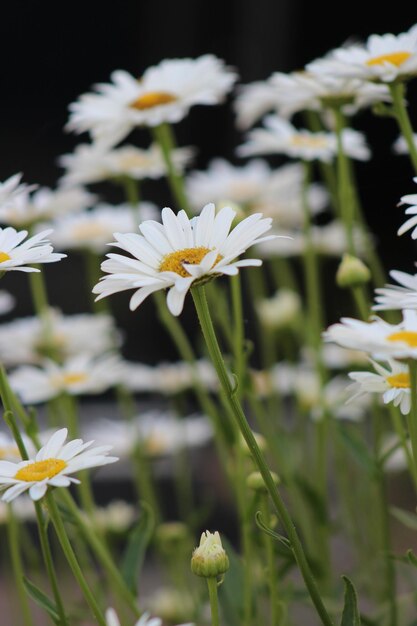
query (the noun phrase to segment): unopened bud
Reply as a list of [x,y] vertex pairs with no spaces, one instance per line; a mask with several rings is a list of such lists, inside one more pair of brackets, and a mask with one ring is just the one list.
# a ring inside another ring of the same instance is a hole
[[[254,491],[260,493],[267,493],[268,491],[267,487],[266,487],[264,479],[259,471],[255,471],[250,474],[249,475],[246,480],[248,487]],[[280,478],[275,472],[271,472],[272,478],[276,486],[280,484]]]
[[336,277],[336,281],[339,287],[344,288],[356,287],[367,283],[371,278],[371,273],[368,267],[360,259],[349,254],[345,253],[337,271]]
[[200,540],[200,545],[194,550],[191,561],[191,566],[192,572],[198,576],[209,578],[220,576],[226,572],[229,568],[229,559],[222,545],[220,536],[217,531],[213,534],[208,531],[202,533]]

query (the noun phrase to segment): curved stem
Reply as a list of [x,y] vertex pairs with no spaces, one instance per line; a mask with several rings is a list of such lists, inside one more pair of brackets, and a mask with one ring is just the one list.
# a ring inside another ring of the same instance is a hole
[[415,143],[413,130],[405,103],[405,87],[404,83],[391,82],[389,86],[392,98],[394,114],[401,132],[406,142],[412,164],[416,173],[417,173],[417,149]]
[[245,369],[244,342],[243,313],[240,275],[238,275],[231,277],[231,289],[233,318],[233,335],[234,357],[234,365],[235,373],[239,381],[243,384]]
[[322,600],[299,538],[298,533],[287,509],[277,489],[264,456],[258,446],[242,409],[235,395],[215,334],[207,304],[204,286],[192,288],[192,293],[196,309],[206,343],[221,384],[227,398],[236,423],[247,444],[253,459],[262,476],[277,513],[286,532],[296,560],[313,603],[324,626],[333,626],[333,622],[328,613]]
[[409,367],[411,398],[411,412],[408,416],[408,426],[413,455],[414,466],[417,473],[417,362],[411,358],[408,363]]
[[51,493],[47,493],[45,497],[49,513],[63,551],[73,573],[95,618],[100,626],[106,626],[106,620],[84,576],[72,547],[69,540],[57,506]]

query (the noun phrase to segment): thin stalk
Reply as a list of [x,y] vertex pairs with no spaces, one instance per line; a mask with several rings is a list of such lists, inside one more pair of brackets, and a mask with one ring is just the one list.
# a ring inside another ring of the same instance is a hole
[[277,489],[264,456],[258,446],[239,402],[235,395],[234,389],[230,380],[216,337],[207,304],[204,286],[192,288],[192,293],[197,313],[201,326],[202,331],[209,353],[234,417],[237,426],[245,440],[255,463],[262,476],[277,513],[287,534],[290,545],[302,575],[309,594],[323,625],[330,626],[334,625],[322,600],[305,554],[295,526],[287,509]]
[[219,621],[219,609],[218,604],[217,581],[216,577],[206,578],[208,587],[210,604],[211,612],[211,620],[212,626],[219,626],[220,622]]
[[337,176],[339,200],[340,215],[344,224],[346,233],[348,252],[354,256],[356,255],[353,235],[353,231],[355,215],[355,201],[350,178],[350,169],[348,160],[343,148],[343,143],[342,138],[344,127],[344,118],[340,108],[333,108],[336,125],[337,149]]
[[407,417],[409,433],[413,455],[414,466],[417,473],[417,362],[410,358],[408,362],[409,370],[411,397],[411,412]]
[[21,554],[19,535],[19,529],[17,520],[15,516],[11,504],[8,507],[7,527],[8,541],[11,561],[16,587],[18,597],[24,626],[33,626],[34,622],[33,621],[28,599],[23,582],[24,572]]
[[417,469],[414,464],[412,451],[411,453],[407,440],[407,435],[404,428],[401,414],[400,413],[398,407],[395,407],[391,402],[389,405],[391,417],[394,429],[401,443],[401,446],[403,450],[407,464],[414,486],[414,487],[417,492]]
[[405,84],[400,82],[392,82],[388,84],[392,98],[393,111],[400,130],[406,142],[410,156],[411,161],[415,171],[417,174],[417,149],[414,141],[413,130],[405,103]]
[[244,453],[239,442],[236,444],[236,482],[235,486],[236,490],[236,496],[240,525],[242,552],[245,565],[243,575],[243,622],[242,626],[251,626],[253,619],[253,601],[254,597],[253,590],[253,569],[252,565],[253,559],[253,550],[252,537],[251,518],[248,512],[248,501],[246,491],[246,475],[244,469]]
[[[336,215],[339,215],[339,201],[337,189],[337,181],[335,172],[333,168],[333,164],[319,161],[320,174],[330,195],[332,205]],[[305,111],[305,117],[308,127],[313,133],[322,132],[327,129],[322,123],[319,114],[314,111]]]
[[77,582],[95,618],[100,626],[106,626],[106,621],[103,613],[98,605],[97,601],[86,580],[71,545],[55,501],[51,493],[47,493],[45,497],[50,517],[53,524],[62,549]]
[[[232,277],[230,281],[231,285],[232,308],[233,314],[233,335],[234,357],[234,372],[241,384],[244,382],[245,376],[244,334],[242,300],[240,274]],[[240,396],[243,390],[238,390]]]
[[[278,600],[278,581],[277,570],[274,547],[274,541],[272,537],[264,533],[264,540],[267,563],[267,584],[269,589],[270,601],[270,622],[271,626],[279,626],[280,620],[280,612]],[[269,526],[270,522],[269,499],[267,494],[261,494],[261,509],[264,522]]]
[[167,175],[172,194],[177,204],[177,208],[185,210],[189,216],[191,211],[185,189],[183,176],[178,171],[173,161],[172,154],[176,146],[174,135],[171,127],[168,123],[164,123],[152,129],[154,137],[161,149],[167,170]]
[[140,616],[140,613],[135,596],[129,590],[113,560],[109,552],[107,547],[96,533],[94,528],[84,516],[80,512],[77,506],[68,490],[62,489],[60,495],[62,500],[76,521],[77,525],[94,552],[99,562],[106,572],[111,583],[121,598],[129,607],[135,615]]

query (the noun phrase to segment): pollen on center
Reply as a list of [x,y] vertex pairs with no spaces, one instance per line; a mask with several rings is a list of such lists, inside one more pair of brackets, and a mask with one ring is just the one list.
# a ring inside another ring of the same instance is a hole
[[158,92],[153,92],[145,93],[137,98],[137,99],[130,104],[130,107],[139,110],[146,110],[158,106],[162,105],[169,104],[177,100],[177,96],[169,92],[162,91]]
[[7,261],[11,259],[10,255],[5,252],[1,251],[0,252],[0,263]]
[[385,63],[389,63],[398,67],[402,65],[412,54],[408,52],[394,52],[392,53],[386,54],[371,58],[365,64],[369,66],[382,65]]
[[413,331],[400,331],[387,336],[387,340],[394,342],[401,342],[405,343],[410,347],[417,347],[417,332]]
[[402,372],[397,374],[386,377],[386,381],[391,387],[398,388],[404,388],[402,389],[410,388],[410,380],[408,372]]
[[[193,248],[188,248],[176,251],[165,256],[162,261],[159,267],[159,272],[168,271],[174,272],[185,278],[190,276],[189,272],[184,268],[183,264],[198,265],[210,250],[203,246]],[[214,264],[215,265],[223,258],[219,253]]]
[[19,470],[14,477],[15,479],[27,482],[35,482],[44,480],[55,476],[67,467],[67,463],[61,459],[50,458],[42,461],[37,461],[29,464]]

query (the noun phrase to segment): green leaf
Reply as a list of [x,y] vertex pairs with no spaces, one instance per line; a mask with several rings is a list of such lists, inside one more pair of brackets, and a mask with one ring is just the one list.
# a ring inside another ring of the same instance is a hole
[[23,581],[25,589],[28,594],[36,604],[46,611],[57,626],[60,626],[61,620],[58,611],[54,602],[32,582],[27,578],[23,575]]
[[341,623],[340,626],[361,626],[361,620],[357,604],[357,596],[355,588],[352,582],[346,576],[342,576],[345,586],[345,590],[344,605]]
[[133,593],[137,593],[138,580],[144,559],[146,550],[150,541],[154,528],[155,521],[152,509],[145,503],[141,501],[142,512],[139,520],[135,527],[130,532],[127,545],[122,559],[121,570],[122,576],[128,587]]
[[340,424],[336,431],[339,435],[341,441],[354,459],[355,459],[357,463],[363,467],[371,477],[375,477],[379,472],[378,466],[368,448],[365,442],[353,429],[346,425]]
[[390,510],[391,514],[406,527],[413,530],[417,530],[417,515],[408,511],[401,509],[397,507],[391,507]]
[[244,585],[244,575],[241,560],[228,540],[222,534],[222,543],[229,559],[229,569],[225,575],[223,583],[219,588],[219,597],[226,623],[230,626],[241,626],[244,613],[244,598],[242,592]]

